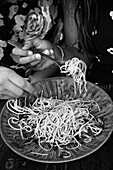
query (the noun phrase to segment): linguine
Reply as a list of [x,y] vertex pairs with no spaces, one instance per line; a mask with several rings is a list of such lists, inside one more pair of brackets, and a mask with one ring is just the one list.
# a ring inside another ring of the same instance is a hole
[[[8,123],[11,128],[15,130],[20,132],[21,139],[24,140],[26,145],[28,144],[27,141],[30,138],[29,143],[33,141],[35,142],[37,141],[38,146],[46,153],[42,153],[38,151],[32,151],[31,154],[44,156],[49,154],[50,151],[56,147],[60,154],[64,151],[68,154],[62,157],[71,157],[71,150],[81,149],[83,144],[86,144],[92,141],[93,138],[98,135],[102,132],[102,121],[94,117],[92,113],[92,110],[100,111],[100,107],[95,101],[91,100],[84,101],[82,98],[74,99],[61,100],[61,99],[46,98],[41,96],[40,98],[36,98],[32,104],[28,104],[26,98],[24,99],[24,103],[23,107],[20,99],[10,100],[7,103],[7,107],[14,115],[8,119]],[[79,92],[80,94],[83,90],[87,91],[86,86],[85,74],[86,72],[86,66],[84,62],[76,58],[72,58],[74,59],[68,61],[60,68],[62,73],[67,73],[73,77],[74,83],[74,91],[76,92],[77,88],[79,88]]]

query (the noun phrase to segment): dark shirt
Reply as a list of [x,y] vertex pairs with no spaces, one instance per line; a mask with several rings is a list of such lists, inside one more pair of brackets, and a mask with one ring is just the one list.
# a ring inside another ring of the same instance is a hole
[[104,1],[98,0],[99,4],[99,22],[97,27],[92,33],[92,38],[95,46],[96,52],[96,57],[90,71],[88,76],[87,79],[88,80],[95,83],[113,83],[113,1],[111,0],[102,0]]
[[[97,29],[92,32],[93,38],[93,40],[95,44],[97,52],[98,55],[101,56],[108,57],[108,56],[113,58],[113,1],[111,0],[106,0],[102,1],[100,0],[99,3],[99,18],[100,16],[98,27],[97,25]],[[113,65],[113,59],[111,64],[111,62],[108,63]]]

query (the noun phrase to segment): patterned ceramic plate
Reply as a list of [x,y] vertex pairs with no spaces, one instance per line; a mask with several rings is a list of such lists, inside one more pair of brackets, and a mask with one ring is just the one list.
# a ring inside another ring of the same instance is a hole
[[[68,97],[72,97],[81,98],[84,100],[93,100],[97,102],[100,108],[100,111],[95,110],[91,113],[98,119],[99,118],[103,120],[103,131],[99,135],[94,137],[89,143],[86,143],[82,145],[82,149],[70,150],[70,157],[68,157],[58,156],[58,150],[52,149],[47,153],[40,155],[30,154],[34,151],[43,152],[39,145],[34,141],[25,145],[24,140],[21,139],[20,132],[11,128],[8,124],[8,119],[13,115],[14,117],[14,114],[9,111],[5,105],[2,111],[0,119],[0,126],[2,138],[9,147],[11,149],[18,154],[28,159],[39,162],[50,163],[56,163],[67,162],[80,159],[92,153],[101,147],[107,140],[111,134],[112,133],[113,125],[113,103],[111,99],[105,91],[104,91],[99,87],[89,82],[87,82],[87,93],[82,92],[82,93],[79,97],[78,94],[74,94],[74,90],[73,81],[71,78],[61,77],[59,78],[50,78],[39,82],[35,85],[37,90],[36,96],[39,96],[42,92],[43,90],[43,96],[48,98],[51,97],[60,99],[64,100]],[[15,135],[18,138],[14,138]]]

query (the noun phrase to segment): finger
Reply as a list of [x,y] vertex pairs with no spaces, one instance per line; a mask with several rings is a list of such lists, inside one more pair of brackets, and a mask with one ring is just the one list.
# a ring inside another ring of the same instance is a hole
[[44,40],[43,39],[35,38],[37,39],[33,39],[32,42],[33,46],[40,48],[43,47]]
[[20,56],[18,55],[14,55],[12,52],[10,55],[15,62],[18,63],[19,63],[19,60]]
[[22,48],[23,50],[27,50],[31,48],[32,46],[32,40],[30,41],[26,41],[23,47]]
[[5,89],[1,92],[0,93],[0,98],[2,98],[3,100],[3,98],[7,99],[12,98],[18,98],[20,96],[18,96],[12,92],[6,89]]
[[34,61],[30,63],[30,66],[33,67],[37,65],[38,63],[39,65],[40,60],[36,61]]
[[[25,66],[27,66],[26,69],[27,67],[26,71],[27,73],[30,69],[30,71],[34,69],[33,68],[37,66],[41,61],[39,59],[38,61],[34,61],[29,63]],[[26,79],[29,83],[28,79],[29,78]]]
[[10,72],[12,73],[9,73],[8,80],[9,78],[9,81],[13,83],[15,87],[15,84],[17,86],[16,89],[18,86],[19,90],[18,92],[20,96],[21,93],[22,95],[22,91],[20,90],[24,90],[30,93],[32,93],[34,91],[34,87],[23,78],[14,72]]
[[52,57],[54,54],[54,50],[52,49],[50,49],[50,53]]
[[47,49],[43,51],[44,54],[52,56],[54,55],[54,53],[53,49],[48,49],[50,50]]
[[30,50],[23,50],[19,48],[17,48],[17,47],[13,49],[12,52],[14,55],[24,56],[33,55],[33,52]]
[[37,65],[32,68],[32,70],[42,70],[39,68],[41,68],[44,63],[45,63],[47,59],[46,58],[42,58],[42,59]]
[[25,83],[23,87],[24,90],[30,93],[30,94],[34,92],[35,88],[33,85],[32,85],[27,81],[25,81]]
[[29,41],[26,41],[25,44],[22,49],[24,50],[28,50],[29,49],[33,46],[40,48],[42,45],[44,41],[41,39],[37,38]]
[[44,54],[49,55],[50,55],[50,51],[46,49],[46,50],[43,51]]
[[11,96],[6,95],[2,95],[1,94],[0,99],[6,100],[13,99],[13,97]]
[[5,87],[6,90],[11,91],[9,92],[13,94],[14,92],[14,95],[18,97],[22,96],[23,92],[23,89],[20,88],[16,85],[12,83],[14,82],[8,81],[7,82],[7,83]]
[[40,60],[41,59],[41,55],[39,54],[35,54],[30,56],[24,57],[20,57],[19,61],[21,64],[25,64],[29,63],[33,61]]

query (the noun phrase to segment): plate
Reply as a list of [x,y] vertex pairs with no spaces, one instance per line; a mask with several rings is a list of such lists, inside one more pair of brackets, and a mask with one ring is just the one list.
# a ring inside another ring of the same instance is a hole
[[[14,152],[27,159],[32,160],[37,162],[50,163],[60,163],[72,161],[80,159],[87,156],[91,154],[101,147],[107,140],[111,134],[113,129],[113,103],[111,99],[107,93],[99,87],[96,85],[89,82],[86,83],[87,90],[86,94],[84,91],[79,95],[74,93],[74,88],[73,79],[68,77],[58,77],[54,78],[50,78],[42,80],[35,84],[36,90],[34,94],[37,98],[38,97],[43,94],[44,97],[48,98],[53,97],[51,98],[56,98],[64,100],[68,97],[78,98],[82,98],[84,100],[93,100],[98,103],[99,107],[100,107],[100,111],[93,111],[92,114],[93,115],[98,119],[98,118],[103,120],[103,129],[101,133],[97,136],[94,137],[91,141],[91,142],[83,144],[81,149],[71,150],[70,153],[70,157],[64,157],[58,156],[58,151],[54,149],[52,149],[47,153],[40,155],[30,154],[34,151],[39,151],[40,153],[43,152],[39,145],[36,142],[32,141],[32,142],[25,145],[24,141],[21,139],[20,132],[13,129],[8,125],[8,119],[14,114],[7,109],[6,104],[3,108],[1,114],[0,121],[0,125],[1,135],[3,139],[10,149],[14,151]],[[18,136],[18,140],[15,140],[14,136]]]

